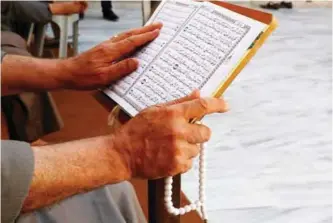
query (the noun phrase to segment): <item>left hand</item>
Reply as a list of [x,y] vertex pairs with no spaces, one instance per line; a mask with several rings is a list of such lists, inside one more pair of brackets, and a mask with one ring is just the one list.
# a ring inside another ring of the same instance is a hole
[[100,87],[104,87],[136,70],[138,66],[138,61],[133,58],[124,59],[126,56],[145,44],[155,39],[159,35],[159,31],[163,25],[160,22],[140,28],[131,30],[121,34],[109,40],[105,41],[89,50],[75,57],[63,61],[66,72],[64,72],[60,78],[60,80],[66,88],[75,89],[92,89]]

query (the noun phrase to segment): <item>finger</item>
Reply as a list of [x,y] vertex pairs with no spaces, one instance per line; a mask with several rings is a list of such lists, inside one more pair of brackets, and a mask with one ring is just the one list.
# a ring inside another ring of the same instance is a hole
[[183,164],[181,172],[182,174],[185,173],[191,169],[193,165],[193,161],[194,160],[190,159],[188,160]]
[[199,118],[203,117],[205,115],[218,112],[224,112],[228,111],[228,106],[226,102],[222,99],[216,98],[201,98],[190,101],[187,101],[179,104],[175,104],[173,109],[179,110],[179,111],[186,119]]
[[104,84],[109,84],[114,81],[119,79],[131,73],[136,70],[138,66],[138,62],[137,59],[131,58],[120,61],[120,62],[113,64],[105,71],[103,79]]
[[184,159],[184,157],[182,156],[177,156],[175,161],[176,163],[175,167],[170,170],[168,174],[168,176],[175,176],[175,175],[184,173],[191,169],[193,165],[193,159]]
[[185,134],[185,138],[189,144],[197,144],[201,143],[206,142],[210,139],[211,135],[211,130],[207,126],[200,124],[187,124],[187,130]]
[[159,30],[157,28],[156,30],[149,32],[141,34],[131,36],[114,44],[115,48],[113,52],[113,60],[116,60],[122,57],[127,54],[131,53],[132,52],[137,48],[155,39],[159,34]]
[[177,99],[175,99],[175,100],[164,103],[159,104],[159,106],[168,106],[181,103],[187,101],[193,100],[199,98],[200,98],[200,91],[198,90],[194,90],[192,93],[184,97]]
[[200,150],[200,146],[196,144],[184,143],[184,146],[182,147],[182,151],[184,154],[188,159],[192,159],[196,157],[199,154]]
[[161,29],[163,25],[162,24],[162,23],[157,22],[159,23],[154,23],[146,26],[134,29],[128,31],[120,34],[115,37],[111,38],[112,43],[113,42],[117,42],[121,40],[123,40],[131,36],[141,34],[148,32],[154,31],[156,29]]

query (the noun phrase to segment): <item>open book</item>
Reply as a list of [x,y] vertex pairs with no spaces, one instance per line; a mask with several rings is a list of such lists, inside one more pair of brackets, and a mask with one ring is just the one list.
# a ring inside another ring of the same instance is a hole
[[139,68],[133,73],[117,82],[104,91],[113,100],[126,112],[132,116],[136,115],[139,111],[149,106],[179,98],[189,94],[195,89],[199,89],[202,96],[213,96],[221,85],[229,78],[230,74],[240,62],[254,42],[267,28],[268,24],[260,22],[209,2],[202,2],[171,0],[166,0],[161,2],[148,23],[163,22],[163,27],[158,37],[140,50],[133,56],[139,60]]

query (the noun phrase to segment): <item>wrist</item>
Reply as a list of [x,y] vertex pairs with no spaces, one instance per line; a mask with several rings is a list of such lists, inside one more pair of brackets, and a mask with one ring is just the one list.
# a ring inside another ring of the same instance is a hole
[[77,67],[73,58],[68,58],[70,59],[65,59],[59,60],[57,68],[58,68],[58,75],[56,75],[56,80],[62,88],[67,89],[72,89],[74,85],[74,81],[76,74],[80,69],[81,68]]
[[[66,85],[65,81],[65,77],[68,73],[69,72],[64,60],[60,59],[53,59],[49,60],[43,59],[41,59],[36,61],[36,67],[40,67],[42,69],[37,73],[42,83],[40,84],[44,84],[44,85],[47,91],[48,90],[63,89]],[[44,78],[49,77],[46,79]]]
[[120,129],[110,136],[111,138],[112,136],[113,146],[114,150],[118,153],[121,158],[121,159],[129,172],[131,178],[136,176],[136,170],[135,159],[136,159],[133,154],[130,143],[130,140]]
[[[5,89],[1,89],[6,91],[6,94],[11,94],[19,92],[28,91],[44,91],[58,89],[63,86],[60,80],[60,75],[63,75],[64,71],[63,69],[62,60],[56,59],[43,59],[31,57],[14,55],[6,55],[3,60],[1,67],[5,75],[2,76],[2,83]],[[18,63],[21,66],[17,66]],[[24,72],[24,75],[21,73]]]
[[125,139],[121,137],[111,134],[113,135],[108,135],[103,137],[103,139],[104,143],[108,149],[107,154],[111,163],[109,164],[114,167],[114,162],[119,162],[117,166],[119,167],[117,171],[123,172],[124,178],[127,180],[131,179],[134,175],[133,174],[133,169],[131,165],[131,157],[128,152],[128,147],[123,143]]

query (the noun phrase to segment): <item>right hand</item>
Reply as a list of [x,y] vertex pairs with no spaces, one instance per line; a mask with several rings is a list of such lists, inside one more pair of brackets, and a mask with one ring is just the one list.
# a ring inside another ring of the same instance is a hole
[[225,112],[229,109],[223,99],[213,98],[200,98],[198,90],[189,95],[189,96],[167,103],[150,107],[142,111],[136,116],[125,124],[114,134],[114,140],[116,148],[123,157],[131,172],[132,177],[137,177],[147,179],[159,178],[184,173],[192,167],[192,159],[198,154],[200,149],[198,144],[209,140],[211,133],[209,128],[205,125],[191,124],[188,121],[194,118],[199,118],[207,114],[218,112]]

